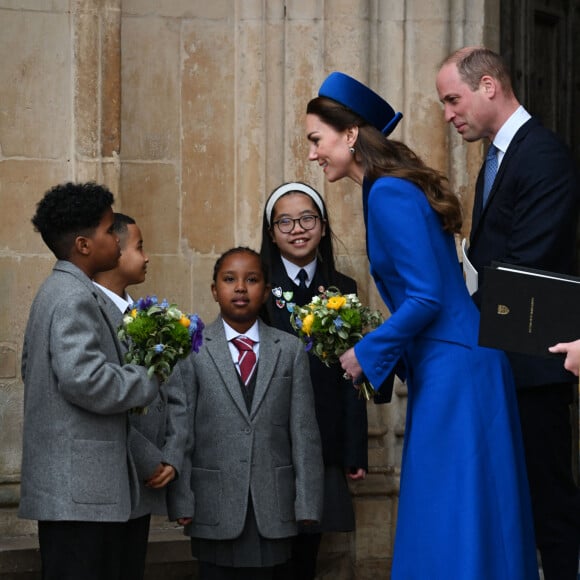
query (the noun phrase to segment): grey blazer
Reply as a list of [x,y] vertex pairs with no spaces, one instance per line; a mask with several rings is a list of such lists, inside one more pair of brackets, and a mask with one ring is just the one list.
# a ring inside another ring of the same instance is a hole
[[[131,519],[152,513],[160,515],[167,515],[166,498],[166,488],[154,489],[145,486],[145,480],[151,476],[161,462],[173,466],[179,476],[183,459],[189,424],[185,392],[180,384],[161,384],[159,392],[153,401],[148,405],[146,414],[129,413],[129,448],[135,464],[139,485],[139,498],[131,513]],[[106,314],[114,327],[118,328],[122,321],[123,315],[117,306],[101,289],[97,288],[104,301]],[[127,349],[127,345],[121,341],[123,355]]]
[[114,328],[104,312],[105,306],[101,295],[86,275],[69,261],[57,261],[51,274],[42,285],[33,301],[25,334],[22,359],[22,375],[24,382],[24,403],[20,517],[39,520],[126,521],[131,513],[131,497],[138,497],[134,464],[128,451],[128,423],[126,411],[135,406],[145,406],[153,400],[159,387],[157,378],[148,379],[146,368],[134,365],[121,366],[122,351]]
[[203,344],[198,354],[194,354],[179,365],[170,380],[182,380],[190,389],[192,426],[189,448],[184,461],[183,476],[169,487],[169,518],[193,517],[193,522],[185,531],[193,537],[221,540],[236,538],[243,530],[250,493],[259,531],[265,538],[281,538],[297,534],[297,520],[320,520],[322,511],[323,467],[320,439],[314,409],[313,393],[309,375],[309,363],[302,343],[294,336],[259,322],[260,348],[254,396],[250,412],[246,408],[237,372],[229,352],[222,320],[218,317],[205,331]]

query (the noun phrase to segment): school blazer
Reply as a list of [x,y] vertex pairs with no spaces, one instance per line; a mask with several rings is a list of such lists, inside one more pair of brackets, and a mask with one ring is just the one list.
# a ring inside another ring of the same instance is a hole
[[[485,267],[496,261],[504,262],[567,274],[574,274],[580,192],[577,170],[569,152],[553,133],[541,125],[537,119],[531,118],[518,131],[508,147],[498,171],[485,208],[482,207],[484,167],[477,179],[468,257],[478,271],[480,288],[473,297],[478,307],[485,287]],[[576,379],[563,368],[562,360],[558,357],[551,359],[508,353],[518,387],[564,382],[571,382]]]
[[22,359],[24,390],[23,442],[19,515],[23,518],[39,520],[126,521],[131,513],[131,497],[138,497],[136,473],[127,442],[128,425],[127,412],[131,407],[148,405],[158,392],[158,379],[148,379],[146,368],[134,365],[121,366],[122,353],[115,329],[106,315],[104,301],[88,277],[69,261],[58,261],[34,298],[25,334]]
[[323,468],[320,439],[314,411],[314,404],[307,357],[302,343],[295,337],[259,322],[260,348],[254,396],[250,412],[246,407],[236,369],[232,361],[225,335],[222,319],[218,317],[205,331],[203,344],[198,354],[193,354],[176,369],[169,381],[180,380],[189,391],[191,407],[191,428],[188,451],[183,464],[183,477],[170,485],[168,501],[170,519],[192,516],[194,521],[185,530],[192,537],[220,540],[237,538],[243,530],[250,495],[259,531],[266,539],[287,537],[297,533],[296,520],[320,520],[322,512]]
[[[188,413],[185,392],[179,385],[163,383],[154,399],[148,406],[145,414],[129,412],[129,442],[130,452],[135,464],[139,488],[139,498],[134,503],[131,515],[132,519],[151,513],[161,515],[167,514],[166,499],[166,488],[155,489],[145,486],[145,480],[151,476],[161,462],[175,467],[177,478],[180,472],[188,433]],[[99,294],[104,299],[104,309],[114,328],[118,328],[122,322],[123,314],[112,300],[97,287]],[[127,350],[127,343],[121,342],[123,356]]]
[[[310,372],[314,393],[316,415],[320,431],[323,454],[324,465],[336,465],[342,468],[354,467],[368,469],[368,428],[366,402],[358,396],[358,392],[353,388],[352,381],[345,380],[340,365],[327,366],[312,354],[309,354]],[[336,286],[344,294],[357,292],[356,281],[336,271],[336,280],[331,284],[324,280],[321,270],[318,266],[307,293],[309,297],[297,303],[306,305],[317,292],[320,287]],[[290,322],[290,313],[284,304],[271,291],[266,306],[269,322],[275,327],[294,335],[295,332]],[[281,260],[277,259],[272,265],[270,278],[273,290],[293,291],[294,295],[292,301],[300,300],[298,294],[303,291],[297,288],[289,278]]]

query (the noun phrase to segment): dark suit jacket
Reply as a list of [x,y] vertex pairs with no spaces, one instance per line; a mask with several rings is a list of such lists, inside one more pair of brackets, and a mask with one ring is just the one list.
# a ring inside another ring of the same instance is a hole
[[[343,372],[339,365],[327,367],[315,355],[309,355],[310,375],[314,391],[316,415],[321,435],[324,463],[328,465],[335,465],[347,468],[354,467],[368,469],[368,459],[367,436],[368,430],[366,406],[364,399],[359,399],[351,381],[346,381],[343,377]],[[317,269],[314,279],[307,290],[301,290],[288,278],[283,263],[280,261],[272,266],[271,283],[273,289],[280,288],[285,292],[290,291],[294,292],[293,300],[302,305],[308,303],[312,297],[317,294],[319,286],[328,287],[329,283],[323,279],[321,272]],[[269,323],[273,326],[292,334],[296,334],[290,322],[290,313],[285,304],[276,305],[276,297],[272,293],[266,305]],[[357,293],[356,281],[338,272],[337,277],[333,284],[343,293]]]
[[[500,166],[485,208],[482,207],[483,167],[477,181],[469,253],[469,259],[478,270],[480,290],[473,295],[478,306],[485,286],[484,267],[498,261],[568,274],[575,274],[575,250],[580,196],[577,170],[569,152],[553,133],[542,126],[537,119],[532,118],[519,129],[509,146]],[[508,353],[518,387],[573,381],[573,376],[563,369],[561,358],[540,358]]]

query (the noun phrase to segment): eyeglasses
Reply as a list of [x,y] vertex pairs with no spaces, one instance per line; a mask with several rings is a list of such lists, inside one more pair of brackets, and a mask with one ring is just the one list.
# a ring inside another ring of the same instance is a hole
[[319,216],[313,215],[304,215],[298,218],[292,218],[284,217],[272,223],[276,225],[281,233],[289,233],[296,227],[296,221],[303,230],[311,230],[316,227],[317,219],[319,219]]

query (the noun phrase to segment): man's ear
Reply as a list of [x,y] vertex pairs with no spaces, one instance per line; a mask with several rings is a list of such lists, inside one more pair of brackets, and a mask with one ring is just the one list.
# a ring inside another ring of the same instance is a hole
[[480,81],[480,86],[485,94],[489,97],[493,97],[495,94],[497,86],[497,81],[492,76],[488,75],[483,75]]

